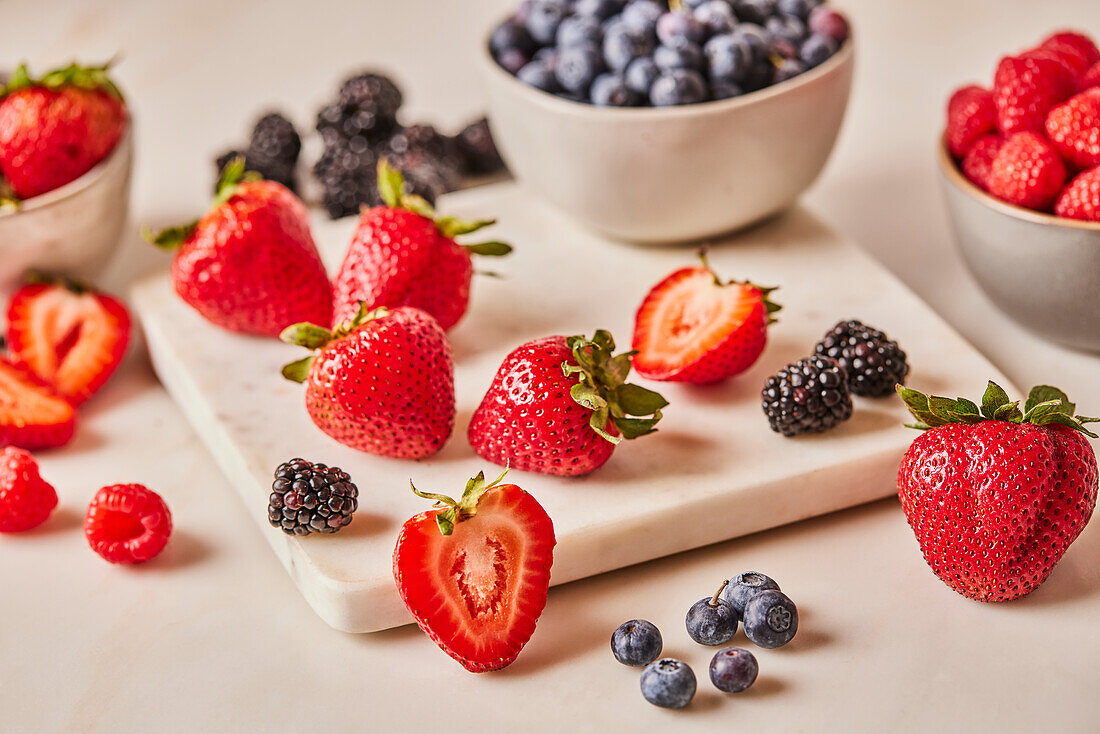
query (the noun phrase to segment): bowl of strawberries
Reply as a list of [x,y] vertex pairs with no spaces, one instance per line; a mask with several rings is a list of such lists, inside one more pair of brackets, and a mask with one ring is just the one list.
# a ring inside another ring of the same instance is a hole
[[1095,299],[1100,289],[1100,50],[1088,35],[1070,31],[1054,32],[1037,47],[999,60],[991,89],[971,84],[955,91],[948,102],[946,126],[939,153],[943,187],[956,240],[971,273],[996,305],[1015,321],[1044,338],[1076,348],[1100,351],[1100,306]]
[[87,67],[73,64],[33,78],[24,65],[17,68],[0,88],[0,292],[10,291],[27,269],[42,270],[86,278],[107,262],[118,243],[128,214],[129,188],[132,164],[132,140],[127,106],[116,86],[109,79],[107,65]]

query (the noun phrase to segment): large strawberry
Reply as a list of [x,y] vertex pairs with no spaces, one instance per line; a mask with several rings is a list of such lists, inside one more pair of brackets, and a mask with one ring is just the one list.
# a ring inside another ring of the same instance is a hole
[[231,331],[276,337],[289,325],[305,322],[327,325],[331,322],[332,300],[330,283],[309,229],[308,212],[300,200],[281,184],[245,175],[243,157],[231,161],[222,172],[213,206],[199,221],[146,236],[157,246],[177,251],[172,267],[173,286],[181,298],[211,322]]
[[1075,407],[1060,390],[1047,386],[1033,387],[1022,410],[1000,387],[991,381],[980,405],[968,400],[929,396],[901,386],[897,389],[925,432],[914,441],[903,458],[897,475],[900,502],[926,559],[937,576],[958,593],[980,601],[1004,601],[1024,596],[1040,585],[1089,521],[1096,503],[1098,475],[1095,454],[1084,436],[1097,437],[1083,425],[1100,419],[1075,416]]
[[75,431],[76,413],[72,405],[33,375],[4,357],[0,357],[0,447],[14,446],[32,451],[61,446],[71,441]]
[[106,157],[116,146],[126,127],[128,115],[120,93],[107,76],[107,66],[85,67],[72,64],[47,74],[40,79],[32,79],[24,65],[19,66],[0,92],[0,170],[17,196],[26,199],[51,191],[81,176]]
[[418,308],[432,315],[444,330],[450,330],[467,311],[473,268],[470,254],[501,256],[509,253],[512,247],[499,241],[459,245],[454,238],[492,224],[493,220],[468,221],[437,215],[429,203],[419,196],[406,194],[402,175],[382,158],[378,167],[378,186],[385,205],[364,210],[344,260],[333,282],[334,300],[334,322],[338,323],[354,315],[362,301],[370,308],[408,306]]
[[1042,131],[1047,114],[1052,107],[1062,102],[1075,92],[1077,83],[1071,71],[1051,55],[1040,50],[1034,50],[1015,56],[1006,57],[1000,61],[995,73],[993,90],[997,112],[997,124],[1002,134],[1007,135],[1024,131]]
[[9,304],[7,314],[7,342],[12,359],[54,387],[56,391],[75,405],[79,405],[96,392],[114,373],[126,352],[131,330],[130,316],[125,306],[115,298],[71,281],[46,279],[35,275],[30,283],[16,292]]
[[665,278],[648,293],[636,313],[632,347],[636,352],[632,364],[640,375],[653,380],[687,382],[698,384],[714,383],[745,371],[758,359],[766,346],[768,325],[775,322],[773,314],[782,308],[768,299],[774,288],[764,288],[745,281],[722,281],[709,265],[704,251],[700,251],[701,266],[681,268]]
[[460,499],[412,490],[419,496],[436,501],[437,507],[408,519],[399,534],[393,556],[393,575],[401,597],[420,627],[448,654],[473,673],[500,669],[514,661],[531,636],[546,603],[555,542],[553,522],[535,498],[514,484],[501,485],[504,474],[488,485],[482,472],[468,482]]
[[358,313],[332,331],[307,322],[289,327],[282,335],[283,340],[318,352],[283,368],[283,377],[298,382],[307,382],[306,407],[314,423],[333,439],[360,451],[399,458],[422,458],[438,452],[452,433],[455,414],[453,355],[444,333],[436,321],[422,310],[406,307],[368,311],[362,304]]
[[613,357],[614,341],[607,331],[599,330],[592,338],[555,336],[535,340],[519,346],[505,358],[488,391],[471,419],[467,438],[477,454],[492,463],[545,474],[570,476],[587,474],[605,464],[622,438],[631,439],[653,432],[667,402],[659,394],[626,381],[631,368],[630,351]]

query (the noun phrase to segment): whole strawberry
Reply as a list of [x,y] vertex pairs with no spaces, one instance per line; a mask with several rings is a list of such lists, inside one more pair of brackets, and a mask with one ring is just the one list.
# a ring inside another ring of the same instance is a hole
[[436,501],[436,508],[419,514],[404,522],[393,553],[393,576],[400,596],[422,630],[448,654],[470,671],[478,673],[500,669],[512,663],[527,643],[546,604],[555,540],[553,521],[533,496],[514,484],[501,484],[506,473],[487,484],[483,472],[468,481],[459,500],[413,489],[418,496]]
[[32,79],[24,65],[19,66],[0,92],[0,171],[18,197],[26,199],[48,192],[78,178],[106,157],[115,147],[126,128],[128,115],[120,93],[107,76],[107,66],[82,67],[75,64],[48,73],[40,79]]
[[363,301],[370,308],[408,306],[418,308],[432,315],[444,330],[452,328],[467,311],[473,268],[470,254],[501,256],[512,251],[509,245],[498,242],[459,245],[454,238],[493,224],[492,220],[466,221],[450,217],[438,217],[430,204],[419,196],[406,194],[402,175],[382,158],[378,167],[378,187],[385,205],[364,210],[344,260],[333,282],[334,321],[338,323],[354,315]]
[[962,160],[961,167],[964,174],[970,181],[984,190],[988,190],[993,161],[1004,142],[1003,138],[996,134],[982,135],[972,144]]
[[1053,108],[1046,119],[1045,126],[1046,134],[1058,152],[1072,165],[1080,169],[1084,169],[1100,165],[1100,88],[1091,88],[1073,97],[1064,103]]
[[598,330],[590,341],[582,336],[552,336],[525,343],[506,356],[489,389],[472,418],[468,430],[469,442],[479,456],[494,463],[539,473],[566,476],[584,475],[604,465],[621,439],[631,439],[654,432],[667,401],[657,393],[625,381],[631,369],[630,352],[613,356],[614,342],[608,331]]
[[997,112],[993,92],[976,85],[969,85],[955,91],[950,98],[947,107],[947,118],[945,131],[948,148],[952,155],[958,158],[963,157],[978,138],[995,130],[997,121]]
[[1007,135],[1023,131],[1041,131],[1047,114],[1052,107],[1062,102],[1076,91],[1076,82],[1071,71],[1059,61],[1043,51],[1032,51],[1002,59],[995,72],[993,92],[997,111],[997,124],[1002,134]]
[[1032,388],[1022,411],[997,384],[990,382],[980,406],[970,400],[935,397],[899,386],[898,391],[925,432],[914,441],[903,458],[898,473],[899,499],[928,563],[939,578],[960,594],[981,601],[1007,601],[1027,594],[1039,586],[1089,521],[1096,503],[1098,478],[1095,454],[1084,436],[1097,437],[1083,425],[1100,419],[1075,416],[1075,407],[1060,390],[1045,385]]
[[428,313],[409,307],[368,311],[363,304],[355,315],[332,331],[307,322],[289,327],[282,335],[283,341],[316,350],[316,354],[283,367],[283,377],[298,382],[307,382],[306,407],[315,425],[334,439],[357,450],[390,457],[418,459],[437,453],[452,433],[455,415],[454,372],[452,353],[442,329]]
[[243,157],[230,162],[223,171],[213,206],[199,221],[145,236],[161,248],[177,250],[172,266],[173,286],[181,298],[212,323],[234,332],[276,337],[289,325],[304,322],[328,325],[331,320],[332,300],[330,283],[309,229],[308,212],[299,199],[281,184],[257,179],[245,174]]
[[988,182],[989,193],[1011,204],[1040,211],[1049,209],[1058,197],[1066,180],[1067,171],[1062,159],[1046,139],[1036,133],[1028,131],[1012,135],[1003,143],[992,161]]
[[1086,221],[1100,222],[1100,165],[1076,176],[1064,189],[1055,205],[1054,211],[1057,216]]

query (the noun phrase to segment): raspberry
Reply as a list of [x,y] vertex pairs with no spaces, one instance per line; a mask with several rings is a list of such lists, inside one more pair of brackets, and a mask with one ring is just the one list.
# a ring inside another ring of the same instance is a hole
[[41,479],[38,466],[32,455],[23,449],[8,447],[0,450],[0,532],[19,532],[31,529],[43,523],[58,504],[58,498],[53,487]]
[[997,134],[987,134],[977,139],[970,147],[962,161],[961,168],[963,173],[970,181],[984,190],[988,190],[990,174],[993,160],[1005,140]]
[[1081,220],[1100,222],[1100,167],[1097,167],[1076,176],[1063,191],[1055,206],[1055,212],[1058,216]]
[[1015,57],[1006,57],[999,63],[995,74],[993,91],[996,103],[998,128],[1006,135],[1027,130],[1042,130],[1046,115],[1053,106],[1062,102],[1075,91],[1076,81],[1067,67],[1050,55],[1039,51],[1030,51]]
[[996,130],[997,112],[992,92],[976,85],[970,85],[957,90],[951,95],[947,108],[946,138],[949,151],[957,158],[964,156],[975,140],[984,134]]
[[130,564],[145,562],[155,557],[165,548],[172,530],[172,522],[169,508],[158,494],[139,484],[119,484],[101,488],[90,503],[84,522],[85,535],[92,549],[110,563]]
[[1071,49],[1089,64],[1100,62],[1100,50],[1090,38],[1083,34],[1071,31],[1061,31],[1050,36],[1041,44],[1041,48],[1052,48],[1056,49],[1065,48]]
[[1067,174],[1065,165],[1059,155],[1043,137],[1033,132],[1020,132],[1009,137],[993,159],[989,180],[989,193],[1011,204],[1042,211],[1047,210],[1054,202],[1062,188]]
[[1086,169],[1100,164],[1100,89],[1090,89],[1073,97],[1066,102],[1053,108],[1050,112],[1045,123],[1046,134],[1054,146],[1067,162],[1080,169]]
[[773,431],[789,437],[805,433],[823,432],[850,418],[853,407],[845,372],[835,360],[818,356],[790,364],[767,380],[761,394],[763,409]]

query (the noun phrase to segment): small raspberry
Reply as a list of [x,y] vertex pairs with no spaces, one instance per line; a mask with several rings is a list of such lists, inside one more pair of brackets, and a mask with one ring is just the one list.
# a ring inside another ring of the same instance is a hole
[[1020,132],[1009,137],[1002,146],[993,160],[989,178],[989,193],[1011,204],[1042,211],[1047,210],[1054,202],[1062,188],[1067,174],[1065,166],[1060,156],[1044,138],[1035,132]]
[[1100,166],[1077,175],[1064,189],[1055,206],[1055,212],[1058,216],[1080,220],[1100,222]]
[[92,549],[108,562],[128,564],[145,562],[157,556],[167,544],[172,528],[171,514],[166,504],[158,494],[139,484],[122,484],[102,487],[90,503],[84,522],[85,535]]
[[23,449],[8,447],[0,450],[0,532],[19,532],[31,529],[43,523],[58,504],[58,498],[53,487],[41,479],[38,466],[32,455]]
[[1071,98],[1066,102],[1053,108],[1050,112],[1045,123],[1046,134],[1054,146],[1067,162],[1080,169],[1086,169],[1100,164],[1100,89],[1090,89]]
[[1004,138],[995,134],[988,134],[980,137],[971,145],[962,161],[961,168],[964,175],[974,184],[987,191],[989,186],[989,179],[993,160],[1004,142]]
[[1092,40],[1086,35],[1071,31],[1063,31],[1050,35],[1040,46],[1044,48],[1070,49],[1085,60],[1086,64],[1094,64],[1100,61],[1100,50]]
[[958,159],[964,156],[975,140],[984,134],[996,130],[997,112],[992,92],[977,85],[971,85],[956,90],[950,97],[947,108],[946,136],[949,152]]
[[1002,133],[1006,135],[1027,130],[1042,130],[1046,115],[1052,107],[1068,98],[1076,89],[1076,80],[1066,66],[1052,56],[1041,51],[1030,51],[1014,57],[1007,57],[1001,60],[995,73],[993,90],[997,111],[997,124]]

